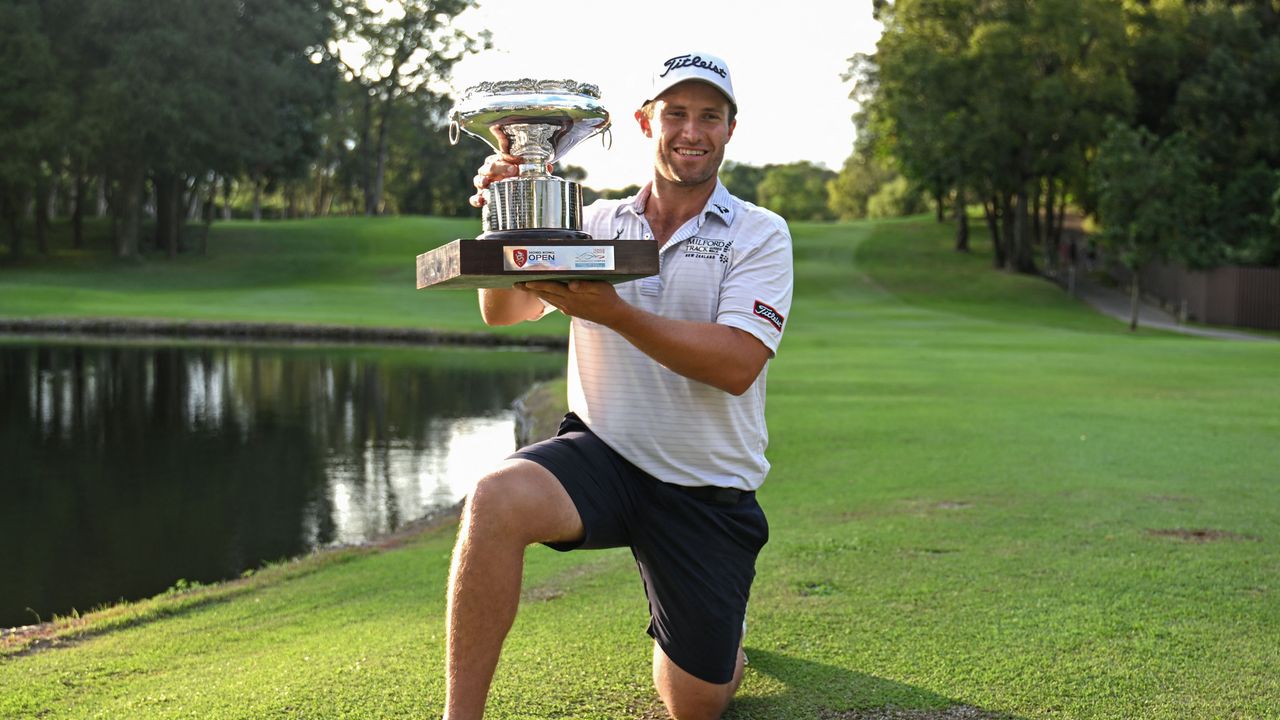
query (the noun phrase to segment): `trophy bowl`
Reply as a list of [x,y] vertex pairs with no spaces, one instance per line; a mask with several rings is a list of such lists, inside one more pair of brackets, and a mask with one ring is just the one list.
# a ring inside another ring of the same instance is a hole
[[619,282],[658,273],[656,243],[631,240],[595,240],[582,230],[582,192],[580,184],[554,176],[546,169],[583,141],[610,128],[609,114],[601,104],[598,86],[569,80],[519,80],[483,82],[467,89],[450,115],[449,142],[456,144],[464,132],[483,141],[495,151],[519,158],[518,175],[489,184],[482,212],[482,233],[474,240],[459,240],[418,256],[418,287],[508,287],[517,281],[585,279]]
[[494,183],[486,190],[486,201],[482,211],[483,239],[491,239],[511,231],[539,230],[543,236],[581,237],[581,191],[580,184],[550,175],[545,169],[585,139],[609,130],[609,114],[600,103],[598,87],[570,80],[525,80],[486,82],[467,89],[462,100],[451,114],[450,141],[456,144],[462,131],[487,143],[494,151],[520,158],[519,176]]

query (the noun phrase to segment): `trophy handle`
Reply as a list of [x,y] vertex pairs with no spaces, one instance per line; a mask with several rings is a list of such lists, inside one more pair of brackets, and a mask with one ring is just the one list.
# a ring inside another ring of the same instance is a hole
[[449,142],[451,146],[457,145],[460,139],[460,133],[461,129],[459,123],[455,120],[450,122],[448,133]]
[[606,150],[611,150],[612,144],[612,132],[611,125],[607,125],[596,133],[602,137],[602,145]]

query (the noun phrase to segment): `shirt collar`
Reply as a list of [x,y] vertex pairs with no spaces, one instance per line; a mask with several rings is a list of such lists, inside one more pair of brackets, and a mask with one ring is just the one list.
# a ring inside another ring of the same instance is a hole
[[716,187],[703,210],[702,216],[710,215],[719,219],[727,226],[732,226],[735,214],[735,203],[732,196],[724,185],[717,179]]
[[[736,212],[734,199],[722,182],[717,179],[716,186],[699,216],[700,220],[708,215],[717,218],[727,226],[732,225]],[[628,202],[620,203],[615,213],[620,216],[623,212],[629,211],[636,216],[643,215],[647,203],[650,197],[653,182],[649,182]]]

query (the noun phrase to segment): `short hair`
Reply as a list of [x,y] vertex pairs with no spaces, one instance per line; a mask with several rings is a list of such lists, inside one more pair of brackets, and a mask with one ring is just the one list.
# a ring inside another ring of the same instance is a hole
[[[641,107],[640,111],[647,119],[652,120],[655,107],[656,107],[657,98],[645,102]],[[733,102],[728,102],[728,98],[726,97],[728,104],[727,123],[731,125],[735,121],[737,110],[736,106]]]

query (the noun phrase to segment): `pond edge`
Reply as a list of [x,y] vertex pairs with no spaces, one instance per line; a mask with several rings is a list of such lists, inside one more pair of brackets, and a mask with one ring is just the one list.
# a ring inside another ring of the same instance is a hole
[[509,347],[556,350],[568,349],[568,336],[548,335],[509,335],[485,332],[445,331],[421,328],[284,323],[153,319],[137,318],[0,318],[0,334],[107,337],[201,339],[229,341],[294,340],[323,342],[337,344],[387,344],[442,345],[473,347]]

